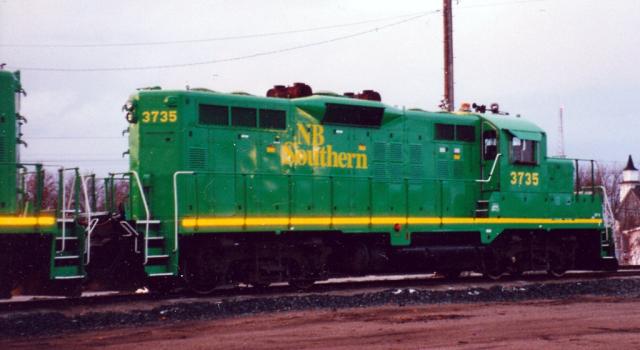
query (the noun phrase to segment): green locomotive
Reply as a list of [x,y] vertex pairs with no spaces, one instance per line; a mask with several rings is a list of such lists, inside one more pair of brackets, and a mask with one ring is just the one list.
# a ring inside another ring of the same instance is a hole
[[[71,179],[76,183],[75,190],[63,195],[63,190],[59,190],[58,204],[68,202],[68,206],[59,205],[51,208],[43,208],[44,176],[44,168],[42,164],[28,164],[20,162],[18,145],[22,143],[20,127],[27,121],[20,113],[20,95],[24,93],[20,83],[20,73],[0,70],[0,298],[10,297],[12,289],[19,288],[28,293],[49,293],[73,295],[80,293],[82,282],[85,276],[86,248],[85,244],[86,230],[80,223],[88,217],[82,218],[79,203],[80,176],[77,169],[60,169],[61,174],[70,171],[75,172]],[[64,181],[61,175],[59,186]]]
[[126,214],[139,237],[146,275],[158,284],[180,276],[196,291],[208,292],[218,284],[243,283],[261,286],[284,280],[300,287],[332,276],[400,272],[440,272],[451,277],[468,270],[478,271],[496,279],[503,274],[543,269],[560,276],[568,269],[616,269],[611,236],[604,224],[602,198],[596,188],[582,189],[576,183],[574,162],[547,156],[546,134],[539,127],[521,118],[494,113],[451,113],[401,109],[382,104],[378,93],[368,90],[356,95],[313,94],[309,86],[298,83],[290,87],[276,86],[265,97],[219,93],[202,89],[179,91],[146,88],[133,95],[125,106],[130,127],[130,205]]

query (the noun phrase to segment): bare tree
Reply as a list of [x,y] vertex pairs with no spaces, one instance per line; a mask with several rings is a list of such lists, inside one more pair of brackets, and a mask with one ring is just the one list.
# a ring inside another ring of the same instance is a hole
[[[57,177],[51,172],[43,170],[41,174],[43,179],[41,203],[40,210],[52,211],[57,207],[58,197],[58,188]],[[26,208],[32,210],[36,204],[37,191],[38,191],[37,177],[35,173],[31,172],[27,172],[22,175],[24,178],[24,188],[22,188],[22,197],[21,206],[23,210]]]

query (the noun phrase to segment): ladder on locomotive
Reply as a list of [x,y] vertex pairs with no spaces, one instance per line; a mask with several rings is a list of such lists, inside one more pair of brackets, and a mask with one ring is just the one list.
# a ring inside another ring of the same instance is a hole
[[[127,234],[127,237],[134,237],[134,249],[135,253],[143,255],[143,263],[145,272],[148,277],[166,277],[175,275],[173,260],[175,258],[176,252],[169,247],[169,243],[166,236],[161,230],[161,221],[152,217],[142,183],[136,170],[122,173],[110,173],[111,182],[111,186],[115,185],[115,180],[114,176],[119,175],[128,176],[130,185],[133,180],[135,182],[145,214],[145,218],[127,221],[123,217],[119,222],[120,225]],[[112,188],[110,194],[114,193]]]
[[[78,168],[60,168],[59,172],[58,211],[56,219],[59,230],[58,229],[52,249],[53,258],[50,275],[55,280],[83,279],[86,275],[84,267],[90,263],[91,255],[91,236],[99,220],[97,216],[101,214],[96,212],[95,197],[95,175],[81,176]],[[72,180],[66,185],[64,176],[65,172],[73,172]],[[93,184],[91,193],[88,187],[89,180]]]
[[497,153],[494,159],[489,172],[488,177],[476,180],[476,182],[481,186],[480,194],[481,192],[481,197],[476,201],[476,205],[474,215],[477,218],[485,218],[489,217],[489,198],[492,192],[496,191],[496,188],[490,188],[489,190],[485,190],[484,185],[491,183],[492,179],[494,179],[494,174],[500,158],[502,155],[501,153]]

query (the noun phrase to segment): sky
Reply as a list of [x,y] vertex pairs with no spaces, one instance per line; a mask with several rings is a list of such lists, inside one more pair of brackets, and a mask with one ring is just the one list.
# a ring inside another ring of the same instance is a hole
[[[296,0],[211,0],[207,1],[147,0],[0,0],[0,63],[7,63],[6,69],[21,69],[23,85],[28,94],[22,101],[22,113],[30,122],[22,129],[29,147],[21,150],[22,160],[74,166],[103,175],[110,171],[125,171],[129,161],[121,156],[127,148],[127,138],[121,134],[127,126],[121,106],[139,87],[158,86],[168,89],[204,87],[221,92],[242,91],[263,96],[272,85],[305,82],[316,91],[346,92],[373,89],[380,92],[384,103],[395,106],[436,110],[443,94],[442,0],[401,0],[393,1],[349,0],[300,1]],[[564,107],[564,146],[567,157],[599,160],[603,165],[622,166],[631,153],[640,164],[639,128],[640,70],[636,62],[640,56],[640,0],[454,0],[455,102],[499,103],[502,109],[530,120],[547,131],[550,156],[559,153],[559,108]]]

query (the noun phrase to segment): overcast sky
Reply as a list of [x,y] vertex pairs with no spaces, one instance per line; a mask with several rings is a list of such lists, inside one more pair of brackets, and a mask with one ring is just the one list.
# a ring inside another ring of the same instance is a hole
[[[77,166],[100,173],[127,169],[127,159],[119,157],[128,145],[121,132],[127,125],[120,107],[137,87],[160,86],[167,88],[204,87],[223,92],[243,91],[262,96],[271,85],[306,81],[315,90],[341,92],[374,89],[380,92],[386,104],[435,110],[443,95],[442,21],[440,0],[405,0],[391,1],[339,0],[305,1],[294,0],[142,1],[0,0],[0,63],[7,63],[9,69],[21,69],[23,84],[28,93],[21,106],[30,123],[23,130],[29,147],[22,151],[22,159]],[[567,156],[622,163],[632,153],[640,164],[639,128],[640,70],[637,63],[640,56],[640,0],[540,0],[454,0],[454,34],[456,102],[500,103],[505,110],[532,120],[548,132],[550,154],[558,150],[558,107],[565,107],[565,147]],[[133,68],[170,65],[183,67],[137,70]],[[200,62],[214,62],[209,64],[187,65]]]

